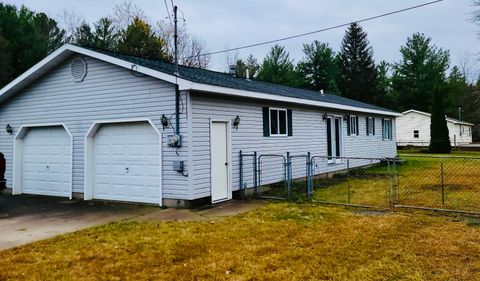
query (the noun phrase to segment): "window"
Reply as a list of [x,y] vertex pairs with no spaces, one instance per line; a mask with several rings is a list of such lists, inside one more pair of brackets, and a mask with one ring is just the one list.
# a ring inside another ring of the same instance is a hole
[[392,120],[390,119],[384,119],[382,120],[383,126],[383,140],[392,140]]
[[366,133],[368,136],[372,136],[375,135],[375,122],[373,117],[367,117],[366,120]]
[[414,130],[413,132],[414,138],[419,138],[419,130]]
[[293,136],[292,123],[293,118],[292,117],[292,110],[290,109],[274,108],[264,107],[262,108],[263,124],[263,137],[278,136]]
[[270,109],[270,136],[287,136],[287,110],[285,109]]
[[358,125],[358,116],[349,116],[347,120],[347,127],[348,135],[357,135],[359,134]]

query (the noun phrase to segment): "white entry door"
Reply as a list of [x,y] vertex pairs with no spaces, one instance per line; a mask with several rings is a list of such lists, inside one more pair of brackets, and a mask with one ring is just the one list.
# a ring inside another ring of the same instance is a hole
[[105,124],[101,126],[93,139],[93,195],[94,199],[112,200],[133,202],[159,204],[161,187],[160,141],[157,133],[148,122],[133,122],[131,123]]
[[22,193],[29,194],[68,197],[71,195],[71,139],[69,135],[62,126],[54,126],[52,127],[41,127],[29,128],[23,139],[23,146],[21,181]]
[[211,195],[213,203],[227,200],[231,198],[229,171],[229,158],[230,153],[228,143],[228,122],[212,122],[211,131]]

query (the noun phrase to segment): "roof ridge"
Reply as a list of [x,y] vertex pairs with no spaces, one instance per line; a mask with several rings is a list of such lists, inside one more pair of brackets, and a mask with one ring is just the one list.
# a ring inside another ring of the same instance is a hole
[[[180,78],[191,80],[193,79],[200,83],[220,86],[218,80],[223,80],[220,84],[224,87],[249,91],[256,91],[265,93],[276,94],[280,96],[294,96],[308,100],[314,100],[325,99],[326,102],[343,105],[349,104],[355,107],[375,109],[391,112],[396,112],[390,109],[349,98],[333,93],[324,93],[323,95],[318,91],[279,84],[258,80],[254,78],[239,77],[223,72],[183,65],[179,65]],[[148,58],[116,51],[107,50],[99,48],[85,47],[74,44],[72,45],[110,56],[117,57],[123,57],[124,60],[133,63],[139,63],[143,62],[144,66],[173,76],[174,64],[170,62]],[[182,75],[182,70],[185,73]],[[210,75],[210,81],[208,78]]]

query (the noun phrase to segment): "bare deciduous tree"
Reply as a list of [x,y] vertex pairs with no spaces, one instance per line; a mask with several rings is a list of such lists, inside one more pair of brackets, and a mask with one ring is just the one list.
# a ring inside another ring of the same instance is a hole
[[[178,31],[178,52],[179,64],[192,67],[203,68],[203,69],[207,68],[210,62],[210,55],[204,55],[207,51],[206,44],[202,40],[187,32],[185,24],[179,26]],[[167,21],[163,20],[157,24],[158,29],[158,33],[166,40],[169,54],[173,57],[174,53],[174,29],[172,25]]]
[[121,3],[116,5],[115,5],[113,9],[113,13],[110,17],[113,23],[113,25],[117,31],[125,30],[133,21],[136,18],[140,19],[145,22],[149,23],[149,20],[144,11],[136,5],[131,2],[133,1],[125,1]]
[[84,18],[80,16],[73,10],[64,9],[57,17],[57,22],[59,23],[59,27],[64,30],[65,30],[65,36],[64,41],[68,43],[72,43],[74,40],[74,36],[77,31],[78,28],[85,22]]
[[471,83],[475,83],[478,78],[479,78],[480,72],[480,65],[474,55],[473,55],[467,51],[462,55],[459,58],[459,68],[462,75],[466,78],[467,82]]

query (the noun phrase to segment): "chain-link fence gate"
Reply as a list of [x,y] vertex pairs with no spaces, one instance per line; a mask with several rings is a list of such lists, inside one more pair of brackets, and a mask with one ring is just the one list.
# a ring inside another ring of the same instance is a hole
[[251,196],[261,198],[290,200],[295,201],[312,201],[322,203],[390,209],[400,208],[423,209],[480,214],[480,158],[462,157],[445,157],[405,155],[395,158],[332,157],[312,155],[308,153],[298,155],[284,154],[258,154],[254,152],[250,154],[240,154],[241,171],[240,176],[240,187],[245,197]]

